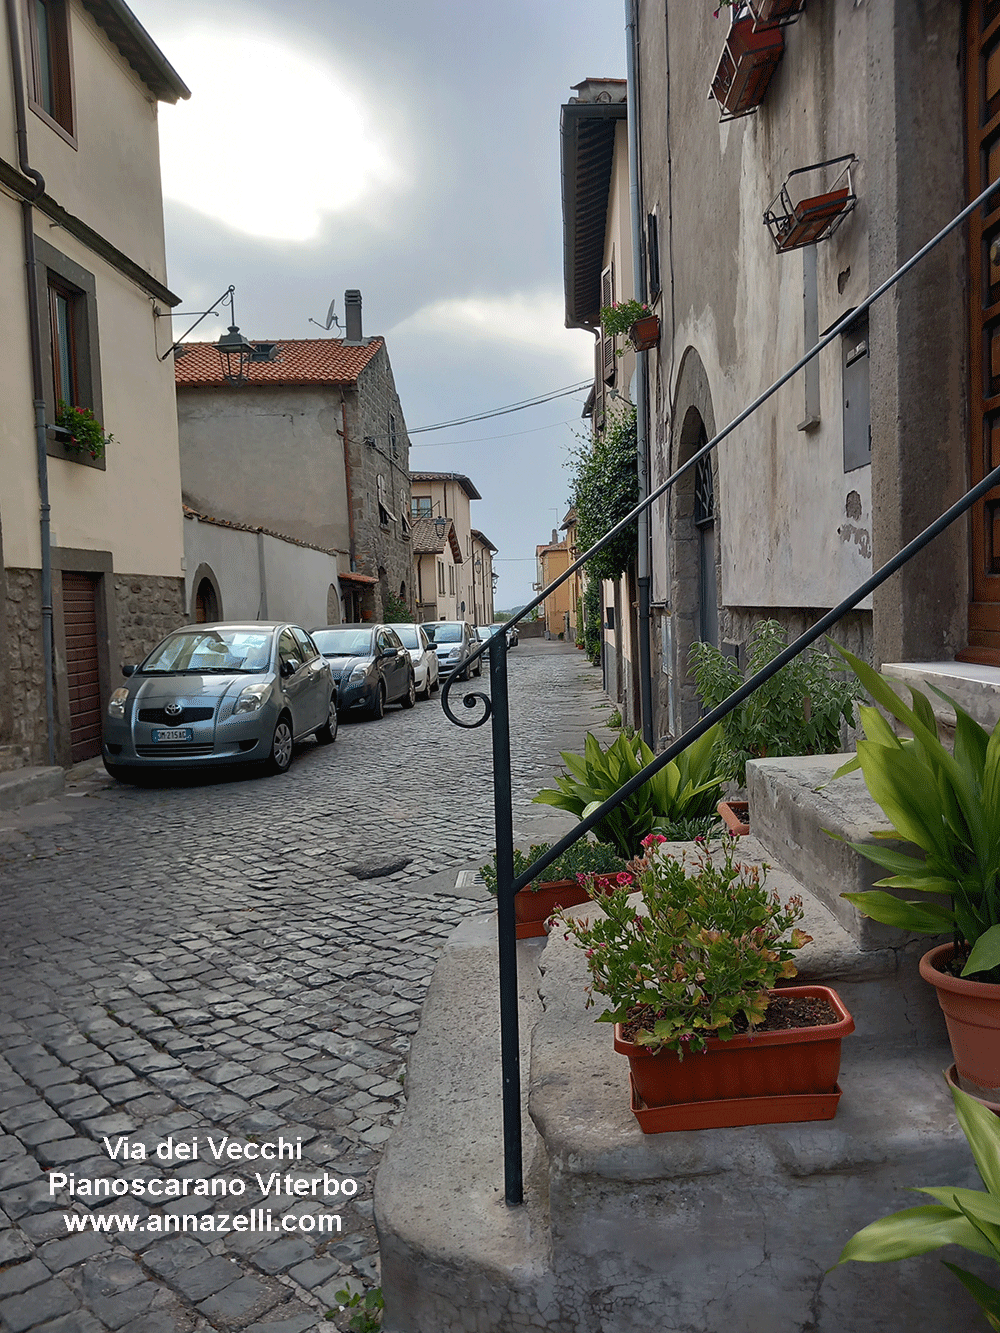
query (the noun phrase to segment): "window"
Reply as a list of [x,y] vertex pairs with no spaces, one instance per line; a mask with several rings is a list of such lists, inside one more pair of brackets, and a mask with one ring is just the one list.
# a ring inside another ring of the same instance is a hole
[[[603,333],[600,341],[601,371],[605,383],[613,384],[615,379],[616,359],[615,336],[606,336]],[[615,305],[615,284],[614,265],[613,260],[611,265],[601,273],[601,307]]]
[[377,484],[378,516],[381,527],[388,527],[391,522],[395,521],[395,515],[389,507],[389,498],[385,478],[381,475],[377,475]]
[[448,591],[450,595],[455,595],[455,570],[454,565],[448,565]]
[[72,71],[70,55],[68,0],[26,0],[30,54],[30,80],[29,99],[33,108],[67,139],[73,140],[74,131],[73,116]]
[[439,560],[437,563],[438,579],[438,593],[443,596],[445,592],[445,581],[444,562]]
[[426,517],[431,517],[433,510],[433,503],[430,496],[412,496],[410,504],[411,512],[411,516],[415,518]]
[[646,242],[650,297],[656,297],[661,290],[660,266],[658,232],[658,219],[656,213],[648,213],[647,218],[647,225]]
[[410,527],[409,521],[407,517],[407,498],[405,488],[401,488],[399,494],[399,505],[401,534],[405,536],[409,535]]
[[393,458],[398,457],[398,451],[396,425],[396,420],[394,414],[390,413],[388,417],[388,429],[390,448]]
[[[47,333],[44,344],[48,357],[45,374],[46,421],[51,427],[55,422],[59,401],[89,409],[106,429],[102,404],[95,276],[51,246],[41,236],[35,236],[38,322]],[[103,470],[106,466],[104,458],[94,460],[85,452],[67,450],[51,431],[47,449],[50,455]]]

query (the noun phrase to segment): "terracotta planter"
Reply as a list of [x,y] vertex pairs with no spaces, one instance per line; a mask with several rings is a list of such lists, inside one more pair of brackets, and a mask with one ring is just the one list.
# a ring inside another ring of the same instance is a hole
[[660,334],[660,323],[658,315],[652,314],[640,318],[630,327],[629,336],[633,349],[638,352],[655,348],[659,344]]
[[733,23],[715,73],[710,91],[720,105],[723,120],[739,117],[755,111],[762,101],[773,73],[784,52],[784,40],[780,26],[755,30],[753,17],[748,16]]
[[682,1062],[674,1052],[662,1051],[651,1055],[645,1047],[622,1040],[620,1025],[615,1028],[615,1049],[629,1058],[634,1112],[644,1132],[727,1127],[751,1124],[780,1123],[833,1118],[841,1094],[837,1082],[840,1067],[842,1038],[854,1031],[854,1021],[836,992],[825,986],[782,987],[782,997],[824,998],[839,1015],[837,1022],[827,1025],[735,1036],[728,1041],[710,1037],[707,1052],[687,1055]]
[[731,833],[737,836],[745,836],[750,833],[749,814],[749,801],[720,801],[717,806],[717,811]]
[[520,939],[544,936],[548,933],[544,924],[558,908],[575,906],[589,901],[589,894],[574,880],[542,882],[535,891],[529,888],[518,891],[514,896],[516,938]]
[[768,26],[793,21],[805,8],[805,0],[750,0],[750,8],[755,20],[755,25],[758,29]]
[[807,198],[794,205],[792,214],[780,220],[775,237],[775,243],[779,253],[814,243],[823,238],[830,225],[844,211],[850,200],[849,189],[844,187],[824,194]]
[[1000,1102],[1000,985],[952,976],[937,970],[937,962],[947,962],[954,954],[954,944],[942,944],[931,950],[920,959],[920,975],[936,989],[939,1003],[944,1014],[960,1086],[973,1095],[991,1102]]

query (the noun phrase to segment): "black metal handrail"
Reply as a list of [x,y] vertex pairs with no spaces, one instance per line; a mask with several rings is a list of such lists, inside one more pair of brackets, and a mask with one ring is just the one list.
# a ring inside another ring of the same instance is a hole
[[[995,486],[1000,485],[999,465],[829,612],[639,772],[519,876],[514,876],[512,799],[506,633],[497,632],[454,669],[442,684],[441,701],[446,715],[460,727],[478,727],[492,717],[498,916],[498,931],[505,1196],[509,1206],[522,1203],[521,1104],[516,945],[514,895],[654,775],[809,646]],[[806,354],[673,473],[507,623],[520,621],[632,523],[698,461],[709,453],[955,229],[1000,186],[998,178],[860,304],[835,324]],[[491,696],[468,691],[462,699],[466,709],[484,708],[473,721],[463,722],[450,709],[449,692],[457,677],[488,650],[490,657]]]

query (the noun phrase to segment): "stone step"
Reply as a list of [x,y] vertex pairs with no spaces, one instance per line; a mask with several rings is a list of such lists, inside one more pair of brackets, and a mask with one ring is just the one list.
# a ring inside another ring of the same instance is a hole
[[[438,964],[409,1057],[406,1113],[389,1144],[374,1187],[387,1333],[565,1333],[645,1333],[649,1328],[698,1329],[706,1333],[844,1333],[882,1333],[886,1309],[893,1309],[893,1327],[924,1327],[930,1300],[938,1333],[962,1333],[975,1322],[974,1309],[933,1255],[906,1265],[851,1265],[821,1279],[855,1229],[913,1201],[905,1186],[943,1183],[975,1185],[975,1172],[940,1071],[951,1062],[940,1012],[913,996],[913,968],[894,951],[862,950],[817,900],[804,891],[805,927],[816,939],[802,953],[801,976],[834,981],[858,1028],[844,1043],[840,1103],[835,1120],[644,1136],[629,1108],[627,1065],[611,1049],[611,1031],[584,1008],[585,964],[582,953],[559,935],[519,944],[521,1077],[531,1110],[523,1125],[524,1205],[510,1209],[504,1202],[495,920],[486,915],[465,921],[451,938]],[[795,882],[776,869],[771,881],[783,899]],[[745,838],[740,857],[756,859],[764,850]]]
[[766,858],[779,864],[810,890],[829,908],[862,950],[896,949],[913,937],[864,917],[842,894],[869,890],[885,873],[850,847],[849,842],[876,844],[873,832],[889,830],[892,826],[868,794],[859,771],[833,781],[833,774],[851,755],[832,755],[753,760],[746,766],[751,830],[762,845]]
[[956,702],[990,733],[1000,719],[1000,668],[976,664],[948,661],[919,663],[885,663],[880,672],[909,705],[910,698],[908,689],[899,686],[915,686],[929,698],[944,739],[948,742],[954,733],[954,712],[946,702],[933,693],[932,687],[937,688]]
[[61,795],[64,789],[65,771],[60,767],[28,767],[0,772],[0,811],[16,810],[22,806]]

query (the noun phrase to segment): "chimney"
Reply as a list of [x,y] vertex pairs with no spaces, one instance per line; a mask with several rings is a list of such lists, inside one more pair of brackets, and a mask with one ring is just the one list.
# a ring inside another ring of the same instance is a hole
[[345,292],[346,337],[345,341],[349,343],[359,343],[363,342],[362,323],[362,295],[359,289],[350,289]]
[[551,545],[555,546],[559,544],[558,539],[558,533],[556,529],[552,529]]

